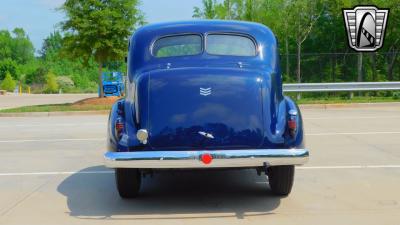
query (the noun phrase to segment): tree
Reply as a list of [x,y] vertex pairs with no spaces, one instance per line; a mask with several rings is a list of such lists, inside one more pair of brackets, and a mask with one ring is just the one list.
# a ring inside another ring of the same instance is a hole
[[203,8],[195,7],[193,17],[211,19],[215,18],[224,19],[233,19],[249,21],[260,22],[270,26],[280,37],[284,37],[285,42],[286,64],[286,73],[289,73],[289,40],[291,35],[296,42],[297,56],[297,81],[301,83],[301,51],[303,42],[307,39],[315,24],[322,13],[322,5],[321,0],[314,0],[310,1],[306,0],[298,0],[294,1],[288,0],[277,0],[273,1],[259,0],[226,0],[222,3],[216,3],[216,1],[208,0],[203,0]]
[[261,5],[263,4],[263,0],[225,0],[219,4],[216,0],[203,0],[202,3],[203,4],[202,8],[198,7],[194,7],[193,18],[210,19],[244,20],[251,21],[256,21],[260,22],[260,17],[264,14],[260,10]]
[[[277,36],[279,40],[284,40],[284,48],[281,47],[281,50],[284,49],[283,53],[285,57],[285,72],[287,77],[291,76],[290,75],[290,70],[289,47],[289,43],[292,38],[290,34],[290,28],[291,22],[287,19],[290,14],[289,7],[292,1],[284,0],[277,0],[273,1],[263,1],[263,5],[258,9],[268,13],[261,13],[261,22],[271,28]],[[282,19],[276,19],[280,17]]]
[[13,31],[14,37],[12,41],[12,57],[17,63],[21,64],[25,64],[34,59],[34,54],[35,50],[32,43],[29,38],[26,34],[24,30],[21,28],[15,28]]
[[306,0],[298,0],[290,5],[290,15],[289,17],[294,35],[297,48],[297,82],[301,83],[301,56],[302,46],[303,42],[307,39],[317,21],[323,12],[319,0],[313,0],[312,1]]
[[[34,81],[35,84],[45,82],[45,76],[48,71],[52,71],[57,77],[62,76],[66,76],[72,79],[75,85],[73,88],[67,88],[66,91],[70,91],[75,88],[77,88],[82,91],[83,88],[86,91],[90,89],[97,92],[98,88],[97,82],[98,78],[98,64],[94,60],[93,56],[86,62],[83,61],[81,57],[77,57],[73,58],[69,57],[65,57],[65,52],[63,55],[63,36],[57,29],[47,37],[43,41],[42,49],[39,51],[40,55],[40,65],[42,72],[38,71],[38,70],[27,73],[26,80],[27,83]],[[31,76],[35,74],[40,74],[40,76]]]
[[3,80],[7,73],[8,73],[13,77],[17,79],[19,78],[17,74],[18,64],[14,60],[10,58],[5,58],[7,59],[0,60],[0,81],[2,78]]
[[400,20],[400,5],[398,1],[394,0],[387,0],[385,1],[381,0],[377,0],[374,4],[381,7],[390,8],[389,18],[386,31],[386,35],[384,45],[384,50],[386,46],[388,53],[386,56],[387,75],[387,79],[391,81],[395,80],[394,75],[395,67],[399,68],[398,65],[400,64],[399,60],[400,46],[400,32],[399,28]]
[[58,55],[58,54],[62,47],[62,40],[63,38],[60,32],[58,31],[54,31],[54,32],[49,35],[49,36],[45,38],[43,43],[42,48],[40,51],[41,57],[44,59]]
[[104,96],[101,79],[103,64],[109,61],[114,61],[123,59],[126,54],[128,38],[137,26],[144,24],[144,20],[143,15],[138,8],[140,3],[139,0],[67,0],[60,9],[66,14],[68,19],[61,23],[61,27],[65,34],[63,42],[63,49],[67,56],[74,58],[81,58],[87,63],[93,56],[98,65],[98,75],[100,90],[100,97]]
[[212,19],[217,19],[216,8],[217,3],[216,0],[204,0],[202,1],[203,5],[203,8],[201,9],[198,7],[194,7],[193,18],[197,18]]
[[11,58],[12,50],[12,43],[11,45],[12,39],[11,34],[6,30],[1,30],[0,33],[0,60],[3,60],[7,58]]
[[6,72],[9,72],[14,79],[15,80],[20,80],[23,75],[28,71],[29,71],[35,61],[34,52],[34,48],[32,43],[29,39],[25,32],[22,28],[15,28],[12,33],[6,30],[0,31],[0,80],[5,78]]
[[8,72],[7,71],[5,78],[1,83],[1,88],[2,90],[6,90],[11,92],[14,91],[16,84],[16,83],[12,78],[11,74]]

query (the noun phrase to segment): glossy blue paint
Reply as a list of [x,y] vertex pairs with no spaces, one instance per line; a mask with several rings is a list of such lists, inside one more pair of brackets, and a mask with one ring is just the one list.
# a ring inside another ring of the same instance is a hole
[[[271,30],[263,25],[255,23],[231,21],[201,20],[157,24],[145,26],[137,30],[130,40],[128,59],[128,78],[127,94],[123,102],[125,107],[124,118],[126,125],[121,138],[112,137],[114,132],[109,132],[111,151],[128,151],[169,149],[173,150],[220,149],[250,149],[295,148],[303,145],[303,131],[300,111],[292,100],[283,96],[277,41]],[[151,48],[154,41],[165,36],[185,34],[200,34],[205,46],[207,34],[231,33],[248,36],[257,43],[257,55],[253,57],[225,56],[208,55],[204,50],[200,55],[157,58],[152,55]],[[287,133],[288,110],[295,109],[300,113],[297,119],[298,128],[294,138]],[[136,138],[136,132],[139,128],[149,130],[149,139],[147,145],[140,144]],[[110,116],[109,130],[113,131],[113,122],[117,116],[114,107]],[[198,133],[205,132],[212,134],[214,138],[206,138]],[[200,87],[207,90],[206,96],[200,94]]]
[[[261,83],[262,71],[257,71],[245,69],[232,68],[177,68],[164,71],[160,70],[149,73],[150,80],[149,85],[148,107],[149,111],[146,118],[142,118],[148,123],[144,124],[151,134],[150,145],[155,148],[169,148],[173,149],[180,148],[206,148],[247,148],[260,146],[263,141],[263,117]],[[210,90],[209,95],[205,96],[200,94],[200,86]],[[211,139],[203,137],[199,132],[212,133],[215,138]]]

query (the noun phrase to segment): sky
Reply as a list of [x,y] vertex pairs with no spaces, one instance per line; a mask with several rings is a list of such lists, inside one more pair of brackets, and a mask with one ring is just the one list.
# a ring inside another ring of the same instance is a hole
[[[57,28],[57,24],[65,19],[63,14],[55,9],[66,0],[0,0],[0,30],[6,29],[11,31],[17,27],[21,27],[26,31],[37,50],[41,48],[44,39]],[[141,10],[144,12],[147,22],[152,23],[179,20],[185,20],[192,19],[193,7],[196,6],[201,6],[202,0],[142,0]]]

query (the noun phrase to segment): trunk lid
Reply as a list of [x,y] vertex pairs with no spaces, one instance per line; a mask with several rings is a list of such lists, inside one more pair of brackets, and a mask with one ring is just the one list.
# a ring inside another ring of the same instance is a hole
[[154,71],[149,73],[147,81],[148,93],[145,95],[147,99],[147,127],[149,134],[149,143],[153,149],[215,149],[256,148],[263,143],[264,135],[262,86],[260,80],[260,74],[255,71],[242,69],[193,68]]

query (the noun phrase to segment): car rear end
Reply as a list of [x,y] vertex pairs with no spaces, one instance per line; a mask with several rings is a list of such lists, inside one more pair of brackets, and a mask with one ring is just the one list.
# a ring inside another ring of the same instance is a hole
[[[289,194],[293,183],[295,165],[301,165],[307,162],[309,153],[304,147],[303,127],[300,110],[292,100],[282,95],[282,86],[277,55],[276,40],[270,37],[273,41],[269,47],[257,42],[251,34],[230,32],[189,34],[183,33],[155,36],[143,59],[127,61],[132,62],[147,59],[146,63],[132,75],[126,99],[120,101],[114,106],[110,116],[109,127],[109,150],[105,155],[105,163],[107,167],[116,168],[117,186],[121,197],[135,197],[139,189],[141,178],[141,171],[155,171],[163,169],[253,168],[268,174],[272,191],[283,196]],[[131,46],[131,56],[148,49],[136,49]]]

